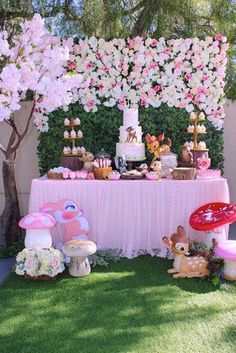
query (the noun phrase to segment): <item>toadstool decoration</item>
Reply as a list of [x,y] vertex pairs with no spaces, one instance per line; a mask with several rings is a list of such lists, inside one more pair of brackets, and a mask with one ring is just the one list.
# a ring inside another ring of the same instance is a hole
[[202,206],[192,213],[189,220],[189,223],[192,228],[199,231],[205,231],[205,237],[203,241],[206,245],[211,246],[212,244],[212,240],[214,239],[218,241],[226,240],[226,226],[236,221],[236,205],[227,203],[219,202],[212,202],[214,203],[209,203]]
[[71,240],[64,245],[63,250],[64,254],[67,256],[71,257],[71,260],[69,268],[69,272],[71,276],[76,277],[80,277],[87,276],[91,272],[91,268],[89,263],[88,256],[93,254],[96,252],[97,248],[96,244],[94,242],[87,240]]
[[224,278],[228,280],[231,280],[236,281],[236,241],[234,240],[227,240],[219,242],[214,241],[214,250],[216,255],[224,259]]
[[20,220],[19,225],[21,228],[26,229],[25,247],[29,249],[40,248],[50,248],[52,245],[52,240],[51,235],[49,229],[55,226],[56,222],[54,217],[46,213],[34,213],[27,215]]

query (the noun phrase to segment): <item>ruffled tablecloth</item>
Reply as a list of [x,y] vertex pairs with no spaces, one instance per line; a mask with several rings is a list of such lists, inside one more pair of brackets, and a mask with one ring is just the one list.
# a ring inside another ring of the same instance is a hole
[[[57,201],[64,198],[74,199],[84,211],[84,215],[89,221],[94,239],[97,243],[99,249],[116,249],[124,256],[130,258],[146,253],[165,257],[167,252],[162,243],[162,237],[171,235],[176,229],[178,225],[183,225],[186,229],[190,238],[197,239],[200,233],[192,230],[188,222],[191,213],[200,206],[206,203],[216,201],[229,202],[229,193],[227,181],[223,178],[211,180],[191,180],[187,181],[171,180],[150,181],[144,180],[122,180],[118,181],[96,180],[89,181],[85,180],[49,180],[45,177],[32,180],[29,207],[29,213],[38,211],[40,207],[50,201]],[[57,226],[53,231],[53,238],[56,242],[62,239],[63,230],[61,226]]]

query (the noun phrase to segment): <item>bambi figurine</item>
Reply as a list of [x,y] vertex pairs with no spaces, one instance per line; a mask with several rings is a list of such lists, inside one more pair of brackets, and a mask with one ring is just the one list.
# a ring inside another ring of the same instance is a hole
[[178,226],[177,231],[174,235],[173,233],[169,240],[167,237],[163,237],[162,240],[165,246],[170,247],[174,255],[174,259],[173,268],[168,270],[167,272],[173,274],[173,278],[184,278],[203,277],[209,274],[208,267],[207,269],[208,264],[207,260],[202,256],[185,256],[189,254],[189,241],[186,235],[185,229],[181,226]]
[[147,147],[149,151],[149,152],[154,154],[154,156],[151,162],[151,166],[156,159],[160,158],[161,153],[162,154],[170,151],[170,148],[172,144],[172,142],[168,137],[168,141],[167,144],[160,144],[164,139],[164,133],[163,133],[158,136],[159,137],[152,136],[149,134],[148,133],[145,137],[147,142]]

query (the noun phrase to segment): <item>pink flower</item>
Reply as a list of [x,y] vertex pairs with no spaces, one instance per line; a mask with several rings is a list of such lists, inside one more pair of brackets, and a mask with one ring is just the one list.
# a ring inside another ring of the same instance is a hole
[[103,66],[102,70],[105,72],[109,72],[109,68],[106,64],[105,66]]
[[51,267],[54,269],[59,267],[60,265],[60,261],[57,257],[53,257],[52,261],[51,262]]
[[129,46],[129,47],[131,50],[134,46],[134,40],[130,38],[128,38],[127,42]]
[[222,40],[223,36],[221,34],[217,34],[215,37],[216,40],[220,42]]
[[151,46],[152,47],[156,47],[158,44],[159,43],[157,39],[152,39]]
[[143,105],[145,107],[147,104],[147,95],[146,94],[142,94],[141,97],[140,102],[142,107]]
[[192,39],[191,38],[188,38],[184,39],[184,42],[186,46],[190,46],[192,43]]
[[174,71],[174,75],[178,76],[181,75],[182,71],[178,68],[177,67]]
[[208,79],[208,75],[207,74],[203,74],[201,78],[202,81],[204,81]]
[[182,64],[182,61],[176,60],[174,60],[174,64],[175,68],[180,68]]
[[186,73],[185,76],[185,78],[188,82],[191,78],[191,74],[190,73]]
[[200,70],[204,67],[203,66],[202,63],[198,63],[196,66],[197,69]]
[[159,92],[161,89],[161,85],[156,85],[152,88],[156,91],[154,92]]
[[90,109],[94,108],[95,107],[95,103],[94,100],[89,100],[88,102],[87,100],[86,106]]
[[101,57],[102,57],[100,52],[98,50],[95,54],[97,59],[101,59]]
[[89,62],[86,66],[87,69],[92,69],[93,68],[93,64]]
[[154,62],[151,62],[150,65],[150,69],[156,69],[158,67],[158,63]]

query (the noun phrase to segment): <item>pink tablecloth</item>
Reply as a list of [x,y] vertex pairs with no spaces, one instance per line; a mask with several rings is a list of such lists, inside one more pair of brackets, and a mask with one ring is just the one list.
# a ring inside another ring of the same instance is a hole
[[[118,249],[122,255],[131,258],[143,253],[148,253],[152,255],[166,256],[166,250],[162,243],[162,237],[171,235],[179,224],[185,226],[189,235],[192,239],[196,232],[191,229],[188,223],[189,216],[198,207],[209,202],[216,201],[229,202],[229,193],[226,179],[184,181],[172,180],[151,181],[141,180],[130,181],[126,180],[110,181],[95,180],[91,181],[73,180],[50,180],[43,178],[32,180],[29,208],[29,212],[38,211],[47,201],[56,201],[62,198],[72,198],[84,209],[84,215],[88,220],[99,249]],[[53,235],[57,240],[62,237],[62,229],[57,228]]]

